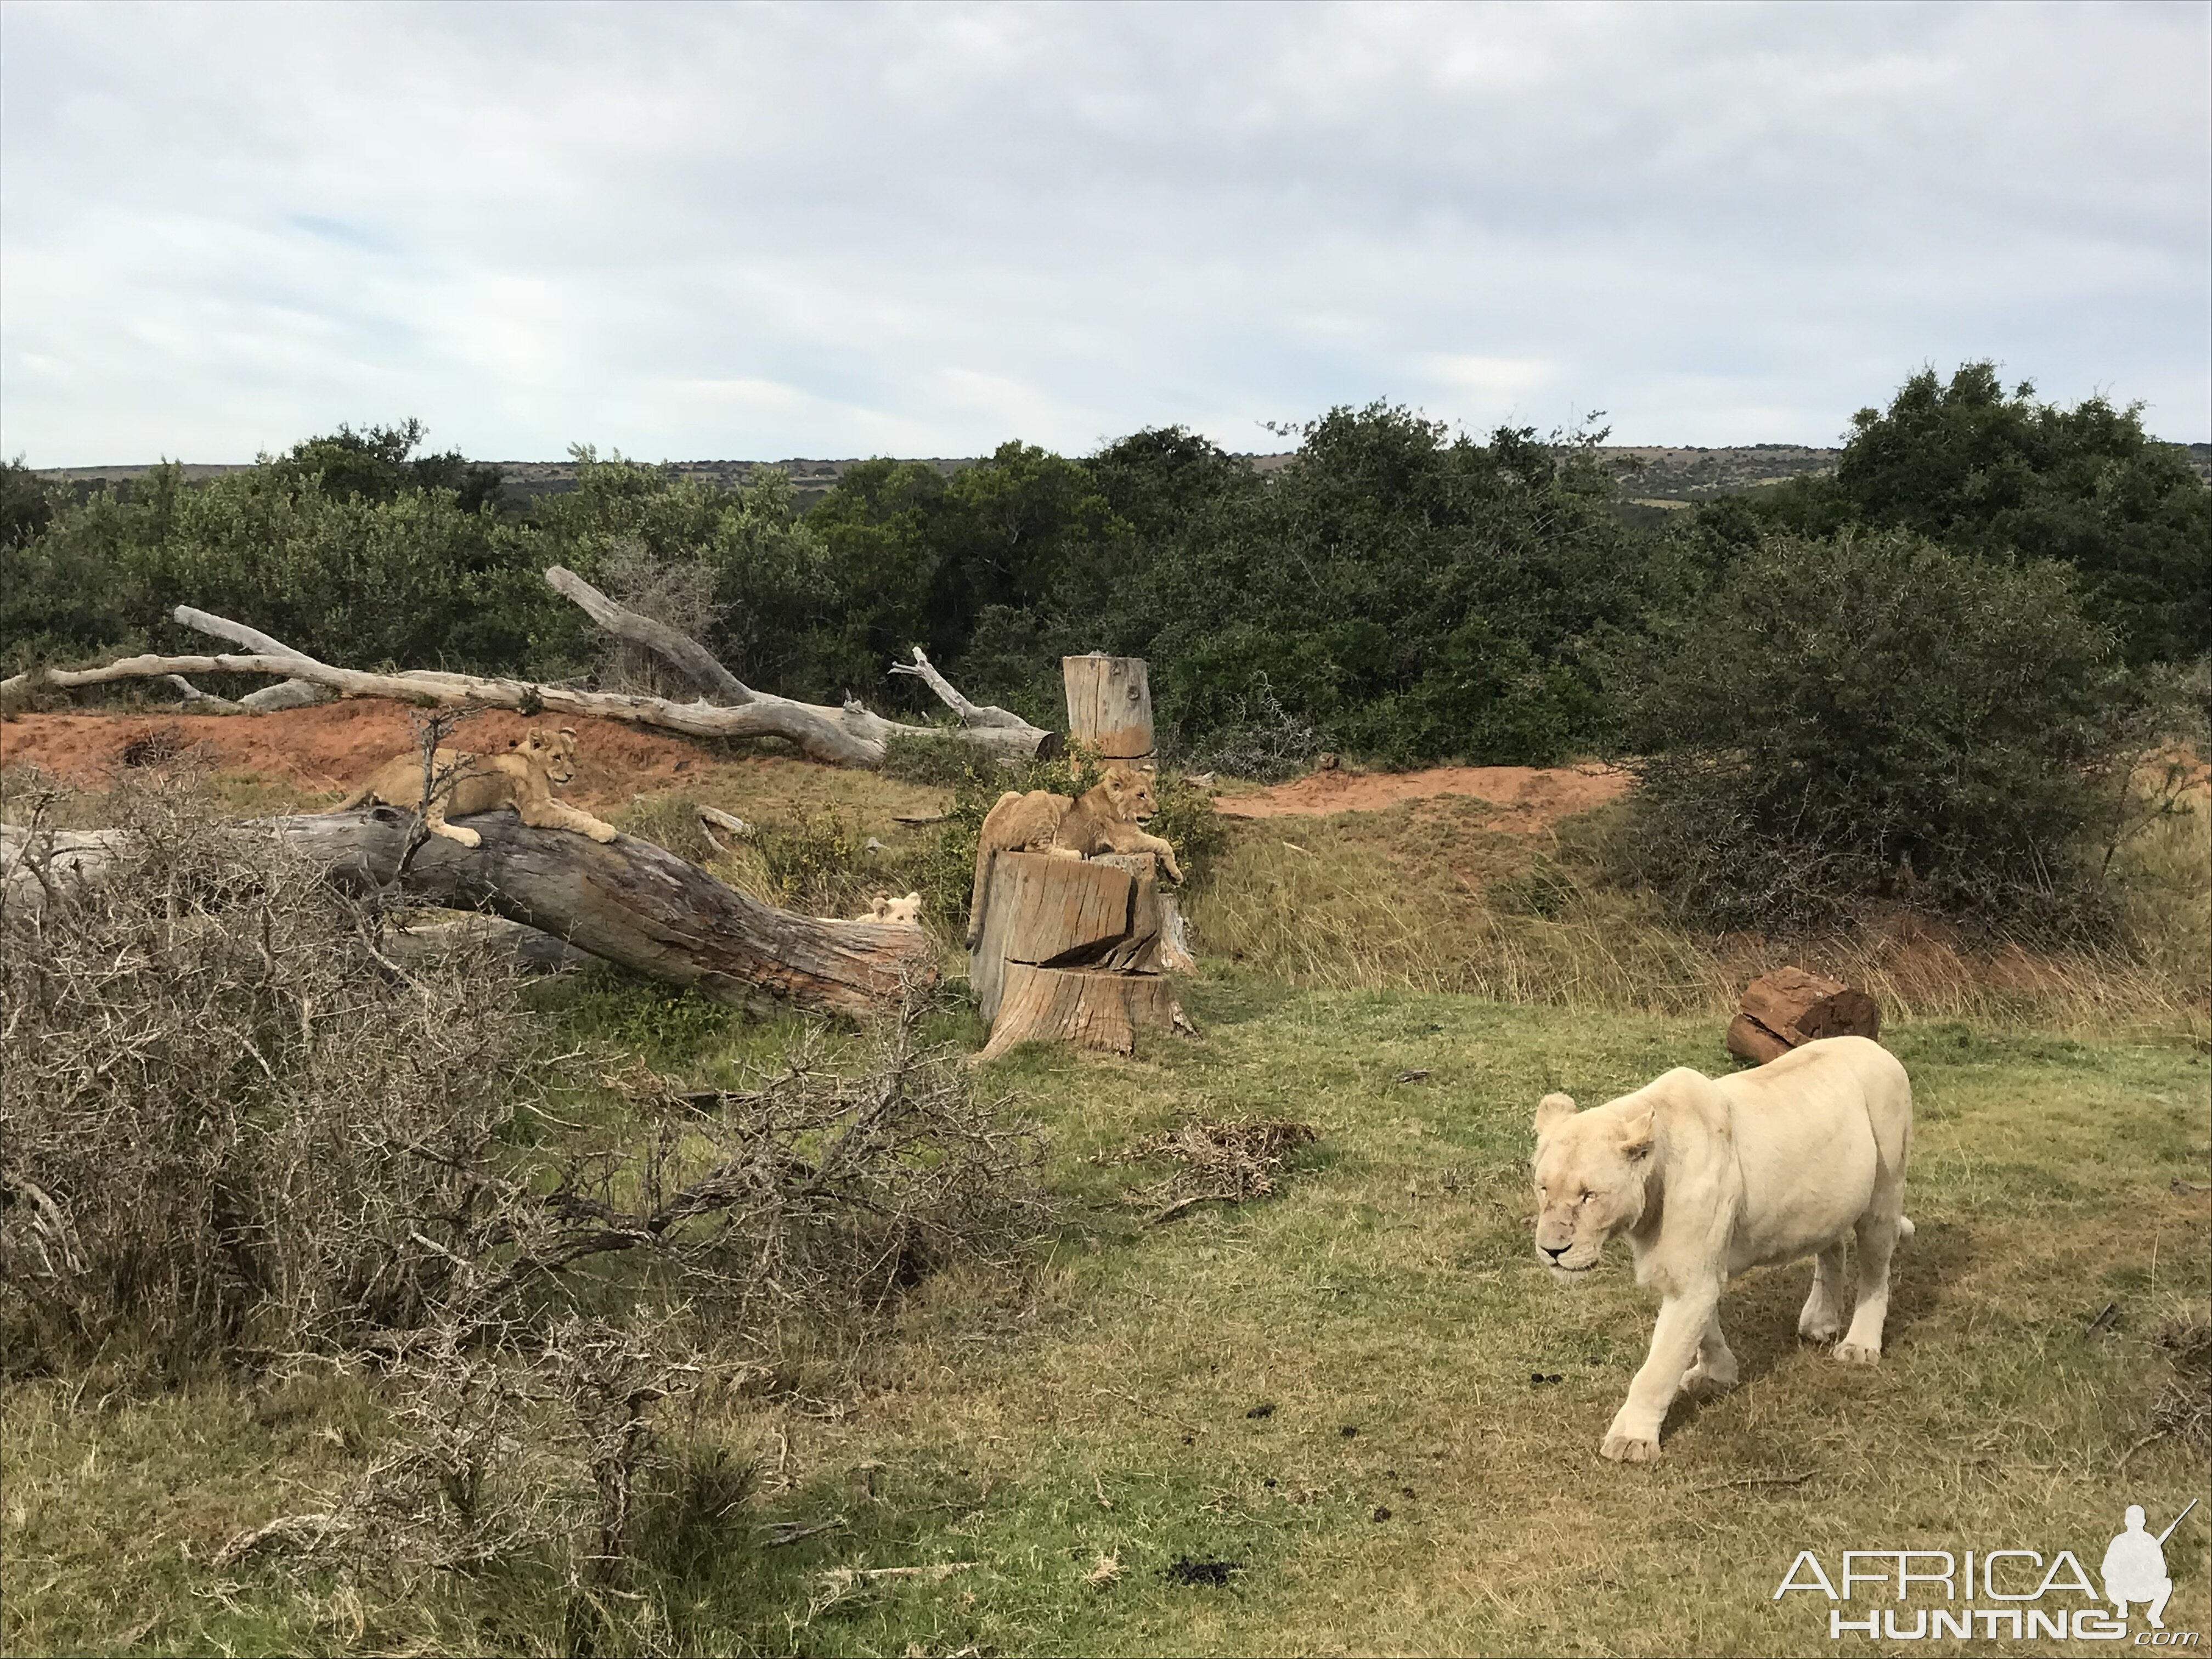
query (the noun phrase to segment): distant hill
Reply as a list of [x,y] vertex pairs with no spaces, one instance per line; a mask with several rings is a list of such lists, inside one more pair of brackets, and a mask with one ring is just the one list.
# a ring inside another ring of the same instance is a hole
[[[1605,445],[1596,452],[1614,470],[1626,501],[1662,511],[1678,509],[1723,495],[1833,470],[1841,452],[1835,448],[1764,444],[1710,448]],[[727,488],[746,482],[763,465],[779,466],[790,475],[802,508],[822,498],[858,460],[800,459],[777,461],[696,460],[664,463],[672,475],[702,478]],[[503,461],[499,465],[509,499],[522,502],[574,488],[574,467],[572,462]],[[146,464],[40,470],[37,476],[91,493],[105,483],[133,482],[152,469]],[[181,468],[187,481],[198,481],[240,470],[251,464],[186,464]],[[2182,445],[2199,476],[2212,484],[2212,444]],[[1244,456],[1257,471],[1273,471],[1294,458],[1286,453]],[[975,463],[974,458],[927,458],[924,462],[947,475]]]

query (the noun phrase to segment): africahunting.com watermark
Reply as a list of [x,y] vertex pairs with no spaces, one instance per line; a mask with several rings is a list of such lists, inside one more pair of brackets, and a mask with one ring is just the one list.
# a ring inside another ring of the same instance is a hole
[[[2094,1581],[2074,1551],[2062,1548],[2055,1555],[2019,1547],[1953,1551],[1891,1548],[1843,1551],[1833,1575],[1813,1549],[1800,1550],[1772,1594],[1775,1601],[1800,1593],[1826,1598],[1830,1639],[1856,1635],[1883,1643],[1939,1638],[2127,1641],[2136,1646],[2203,1650],[2202,1632],[2167,1630],[2163,1617],[2173,1588],[2164,1559],[2164,1544],[2197,1503],[2193,1498],[2163,1531],[2152,1534],[2143,1508],[2130,1504],[2103,1554]],[[1856,1601],[1860,1595],[1880,1595],[1891,1605],[1869,1607]]]

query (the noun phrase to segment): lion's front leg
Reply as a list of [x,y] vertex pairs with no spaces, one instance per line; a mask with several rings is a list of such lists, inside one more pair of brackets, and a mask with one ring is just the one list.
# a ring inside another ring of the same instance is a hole
[[550,799],[541,802],[527,801],[518,803],[518,814],[523,823],[532,827],[565,830],[586,836],[598,843],[611,843],[620,833],[611,826],[586,812]]
[[1660,1458],[1660,1431],[1668,1411],[1701,1345],[1709,1322],[1717,1317],[1717,1286],[1686,1296],[1669,1296],[1662,1302],[1649,1356],[1637,1375],[1601,1446],[1601,1455],[1614,1461],[1644,1463]]
[[1132,824],[1111,824],[1103,830],[1101,838],[1111,851],[1127,854],[1148,852],[1158,857],[1169,877],[1180,884],[1183,878],[1170,843]]

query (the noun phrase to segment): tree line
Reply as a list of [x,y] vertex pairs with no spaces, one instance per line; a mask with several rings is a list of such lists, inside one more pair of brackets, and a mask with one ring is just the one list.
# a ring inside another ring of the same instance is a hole
[[[1718,500],[1657,531],[1634,523],[1590,434],[1500,428],[1480,441],[1396,404],[1335,409],[1299,429],[1294,458],[1267,473],[1182,428],[1146,429],[1075,459],[1018,441],[948,477],[927,464],[865,461],[806,511],[773,468],[732,488],[579,448],[574,490],[514,504],[491,466],[424,450],[417,422],[314,437],[244,471],[188,485],[173,466],[76,500],[13,463],[0,478],[0,641],[9,669],[187,643],[165,617],[180,601],[246,620],[325,660],[566,678],[592,672],[600,644],[540,574],[561,562],[643,605],[667,604],[746,682],[805,700],[912,703],[887,664],[917,642],[971,696],[1057,725],[1060,655],[1094,649],[1149,659],[1164,742],[1188,762],[1261,773],[1330,748],[1376,764],[1546,763],[1596,751],[1668,757],[1646,787],[1726,803],[1671,834],[1741,852],[1803,839],[1808,811],[1850,872],[1820,877],[1792,854],[1783,884],[1943,879],[2000,842],[2079,839],[2082,804],[2056,806],[2057,827],[1997,808],[2077,777],[2212,647],[2212,498],[2181,451],[2146,434],[2139,410],[2097,398],[2060,407],[1978,362],[1912,375],[1884,409],[1859,411],[1834,472]],[[1693,910],[1728,860],[1705,854],[1697,880],[1654,867]]]

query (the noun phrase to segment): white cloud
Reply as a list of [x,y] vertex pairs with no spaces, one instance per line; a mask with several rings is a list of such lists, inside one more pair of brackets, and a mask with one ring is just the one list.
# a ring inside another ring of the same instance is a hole
[[1391,397],[1478,431],[1504,418],[1548,428],[1600,407],[1627,441],[1826,441],[1916,367],[1992,355],[2053,396],[2142,398],[2166,436],[2211,438],[2212,9],[2201,5],[1930,8],[1546,5],[1215,7],[58,6],[0,6],[0,447],[42,464],[241,457],[337,424],[422,416],[438,444],[509,459],[559,455],[571,441],[668,457],[977,453],[1014,435],[1077,452],[1145,424],[1191,423],[1236,449],[1272,445],[1257,423]]

